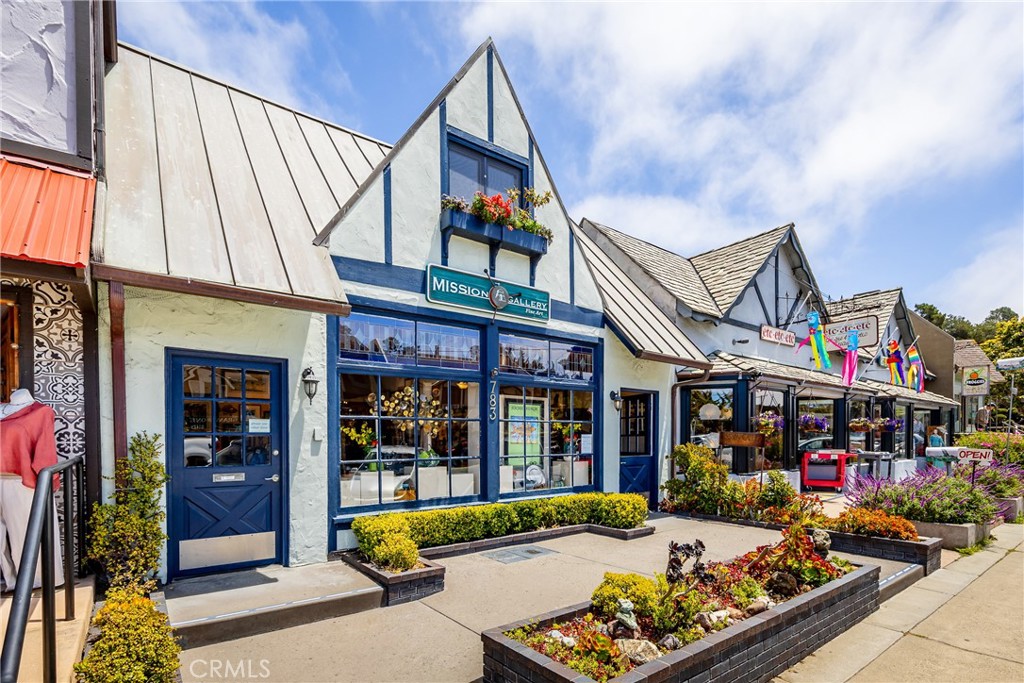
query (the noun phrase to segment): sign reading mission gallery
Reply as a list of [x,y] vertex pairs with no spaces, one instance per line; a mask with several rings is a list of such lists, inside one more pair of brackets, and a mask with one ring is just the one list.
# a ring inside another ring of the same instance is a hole
[[[547,321],[550,316],[550,296],[548,292],[527,286],[431,264],[427,267],[427,278],[426,299],[431,302],[455,306],[516,317],[532,320]],[[501,308],[497,307],[494,302],[500,302]]]

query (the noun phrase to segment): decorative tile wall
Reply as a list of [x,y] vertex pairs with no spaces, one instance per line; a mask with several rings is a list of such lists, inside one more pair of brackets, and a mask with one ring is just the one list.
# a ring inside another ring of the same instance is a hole
[[[59,458],[85,454],[84,340],[82,315],[67,285],[62,284],[10,278],[0,278],[0,286],[27,286],[33,290],[33,333],[34,384],[32,391],[35,398],[53,408],[55,412],[55,434]],[[58,513],[62,522],[64,511],[63,490],[57,494]],[[76,558],[78,553],[76,537]]]

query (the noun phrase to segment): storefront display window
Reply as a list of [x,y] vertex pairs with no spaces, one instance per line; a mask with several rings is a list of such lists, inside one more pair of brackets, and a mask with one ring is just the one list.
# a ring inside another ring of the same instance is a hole
[[439,498],[474,496],[480,493],[480,384],[475,382],[396,377],[362,374],[341,374],[341,504],[343,508]]
[[918,456],[924,456],[927,443],[928,427],[931,420],[931,411],[927,410],[914,410],[913,414],[912,433],[913,455]]
[[[711,388],[713,389],[691,390],[690,395],[690,441],[694,443],[707,446],[717,451],[719,447],[719,432],[733,429],[732,424],[734,409],[734,392],[732,388]],[[732,448],[727,448],[722,451],[721,456],[725,463],[731,465],[732,459]]]
[[[775,432],[766,438],[766,444],[762,456],[759,452],[753,460],[753,471],[759,471],[765,469],[781,469],[790,466],[785,457],[785,428]],[[778,390],[761,389],[754,392],[753,416],[771,412],[786,418],[785,403],[785,392]]]
[[480,333],[476,330],[452,326],[413,321],[383,316],[360,314],[354,314],[339,321],[339,357],[343,359],[366,362],[434,367],[467,370],[480,370]]
[[861,399],[850,400],[848,409],[849,421],[848,425],[849,441],[849,449],[853,451],[857,450],[870,451],[868,438],[872,431],[870,405],[869,401]]
[[542,377],[548,377],[555,380],[592,381],[594,370],[593,348],[508,334],[501,334],[499,338],[499,370],[504,373]]
[[834,401],[830,399],[820,399],[800,398],[797,402],[797,428],[798,432],[797,457],[801,459],[804,453],[834,448]]
[[499,404],[501,456],[499,476],[501,493],[510,493],[585,486],[592,484],[592,468],[594,451],[593,392],[528,386],[502,385],[499,392]]
[[909,457],[906,447],[907,427],[908,429],[907,421],[908,413],[907,406],[903,405],[896,405],[894,409],[894,414],[896,426],[894,433],[894,445],[893,452],[900,456]]

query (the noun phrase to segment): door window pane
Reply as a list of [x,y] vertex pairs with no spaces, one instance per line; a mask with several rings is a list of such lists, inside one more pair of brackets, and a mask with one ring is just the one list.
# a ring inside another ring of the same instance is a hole
[[184,396],[188,398],[208,398],[212,397],[213,388],[212,377],[212,371],[210,367],[189,365],[183,366],[183,388]]
[[231,369],[219,368],[216,370],[217,384],[217,396],[220,398],[242,398],[243,378],[242,369]]
[[217,405],[217,431],[222,432],[237,432],[241,431],[241,403],[235,402],[219,402]]
[[271,445],[269,436],[247,436],[246,443],[245,459],[246,465],[267,465],[271,464]]
[[260,371],[248,370],[245,373],[246,391],[246,399],[261,399],[268,400],[271,398],[270,391],[270,373],[266,371]]
[[212,432],[212,403],[208,401],[184,401],[184,421],[183,430],[186,432]]
[[238,436],[221,436],[216,438],[216,454],[215,461],[217,466],[241,466],[243,461],[242,452],[242,437]]
[[184,440],[184,453],[185,467],[207,467],[212,465],[213,459],[213,440],[209,437],[186,437]]

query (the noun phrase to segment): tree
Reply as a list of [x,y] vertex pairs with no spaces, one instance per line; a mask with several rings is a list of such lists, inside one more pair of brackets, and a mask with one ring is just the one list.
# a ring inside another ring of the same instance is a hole
[[[995,331],[993,337],[979,344],[982,349],[993,363],[1000,359],[1024,356],[1024,317],[1016,317],[995,323]],[[1001,425],[1008,416],[1010,382],[1008,377],[1004,382],[992,384],[990,398],[997,408],[994,422]],[[1021,411],[1024,407],[1019,401],[1015,400],[1014,422],[1021,422]],[[1024,379],[1024,374],[1019,371],[1013,371],[1018,373],[1016,384],[1019,389]]]
[[1016,320],[1018,316],[1011,308],[1004,306],[992,310],[988,315],[983,322],[975,326],[973,338],[980,343],[986,340],[991,339],[996,335],[997,323]]
[[962,316],[954,315],[946,315],[942,326],[943,330],[952,336],[957,339],[974,339],[975,327],[969,320]]
[[914,305],[914,311],[939,328],[943,328],[946,316],[933,304],[925,303]]

